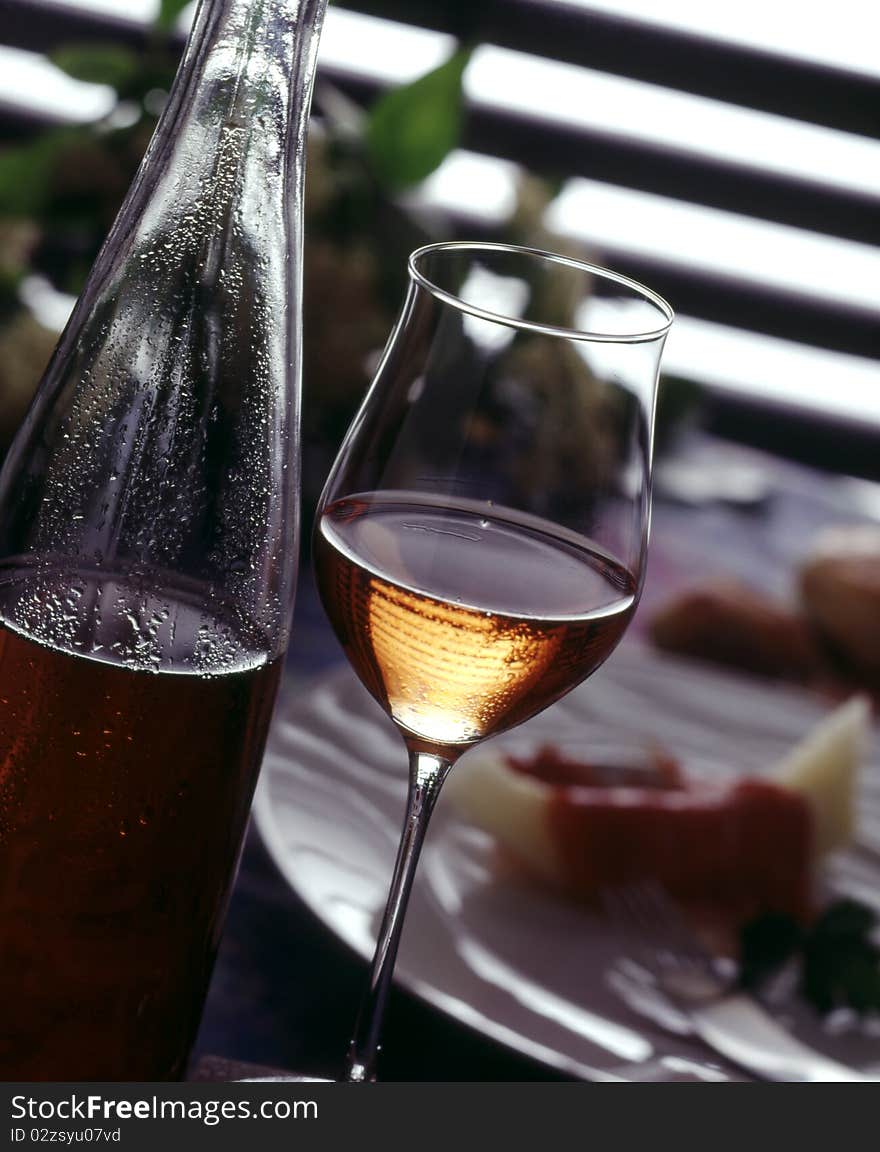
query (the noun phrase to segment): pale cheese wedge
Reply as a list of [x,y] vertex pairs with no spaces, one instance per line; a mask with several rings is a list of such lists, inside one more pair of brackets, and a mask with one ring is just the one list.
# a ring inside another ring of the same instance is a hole
[[770,775],[776,782],[802,795],[811,809],[814,820],[816,854],[823,855],[841,849],[851,843],[855,834],[856,814],[856,788],[859,767],[867,749],[870,729],[870,705],[865,697],[855,696],[822,720],[783,758]]

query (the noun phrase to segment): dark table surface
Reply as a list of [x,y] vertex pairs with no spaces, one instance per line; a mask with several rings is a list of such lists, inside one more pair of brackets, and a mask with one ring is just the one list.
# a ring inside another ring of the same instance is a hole
[[[366,965],[315,918],[281,877],[252,827],[249,832],[196,1048],[196,1059],[207,1054],[329,1078],[338,1076],[366,977]],[[669,592],[682,583],[720,574],[736,575],[783,598],[791,594],[794,566],[824,524],[880,519],[880,486],[810,471],[722,443],[697,438],[667,466],[658,469],[649,575],[634,629]],[[383,1080],[446,1081],[563,1080],[561,1074],[505,1049],[395,988],[389,1006],[380,1074]],[[307,681],[323,674],[343,658],[325,622],[307,567],[301,576],[287,675]]]

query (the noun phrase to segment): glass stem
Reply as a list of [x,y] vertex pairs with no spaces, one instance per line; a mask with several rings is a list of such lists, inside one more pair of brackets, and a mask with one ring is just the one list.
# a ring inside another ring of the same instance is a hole
[[405,820],[387,902],[372,964],[368,989],[362,1002],[353,1038],[348,1053],[345,1079],[350,1082],[367,1082],[376,1080],[375,1068],[380,1048],[380,1036],[407,904],[419,857],[433,808],[452,761],[434,754],[411,750],[409,757],[409,787]]

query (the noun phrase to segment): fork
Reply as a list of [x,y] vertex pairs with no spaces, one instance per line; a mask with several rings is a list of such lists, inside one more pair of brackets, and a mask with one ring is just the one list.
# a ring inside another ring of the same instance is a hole
[[637,944],[638,961],[651,977],[657,989],[685,1016],[696,1034],[714,1050],[742,1068],[766,1080],[792,1082],[867,1082],[873,1079],[827,1057],[799,1041],[754,1000],[737,989],[733,966],[707,953],[667,893],[658,884],[648,883],[605,892],[602,902],[610,918]]

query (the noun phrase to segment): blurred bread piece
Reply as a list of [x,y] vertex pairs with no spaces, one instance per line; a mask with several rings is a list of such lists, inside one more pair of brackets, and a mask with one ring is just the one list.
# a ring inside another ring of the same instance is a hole
[[663,650],[768,676],[801,681],[811,681],[819,663],[817,650],[808,623],[794,612],[734,581],[721,581],[679,593],[655,614],[649,626],[652,641]]
[[831,529],[821,535],[800,570],[800,592],[805,611],[816,629],[853,670],[873,676],[880,674],[880,526],[856,526]]

